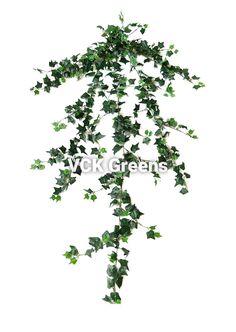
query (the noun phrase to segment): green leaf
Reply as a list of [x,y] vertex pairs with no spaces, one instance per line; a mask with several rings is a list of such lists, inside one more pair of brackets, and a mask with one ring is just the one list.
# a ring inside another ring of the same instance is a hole
[[57,202],[60,201],[61,201],[61,196],[58,194],[53,194],[51,197],[52,200]]
[[139,143],[136,144],[131,146],[131,151],[134,153],[139,150]]
[[66,251],[64,255],[70,262],[70,264],[76,264],[78,260],[79,254],[79,253],[76,247],[71,245],[70,248],[71,250],[70,251]]
[[148,239],[154,239],[162,237],[160,236],[162,235],[158,232],[155,232],[153,228],[154,227],[156,226],[151,226],[150,229],[146,234]]
[[113,153],[115,154],[122,149],[122,145],[116,144],[113,148]]
[[115,282],[114,279],[108,278],[107,279],[107,288],[109,289],[114,287],[115,286]]
[[176,120],[173,118],[171,118],[167,120],[167,124],[171,127],[176,128],[178,124]]
[[148,145],[150,143],[151,139],[149,137],[145,137],[143,140],[143,143]]
[[68,252],[68,251],[64,253],[64,256],[68,259],[70,259],[72,256],[71,252]]
[[180,193],[184,194],[188,193],[188,189],[185,187],[183,187],[180,191]]
[[148,239],[151,238],[151,239],[155,239],[155,232],[153,230],[149,230],[146,234]]
[[164,94],[164,96],[169,97],[174,97],[175,96],[175,92],[171,84],[172,83],[168,84],[168,85]]
[[198,136],[196,135],[194,130],[193,129],[189,129],[187,133],[188,135],[189,136],[194,139],[198,139]]
[[119,17],[120,22],[123,23],[124,21],[124,16],[122,12],[120,12]]
[[92,198],[90,199],[94,202],[97,198],[96,194],[93,193],[90,198]]
[[197,83],[199,84],[193,85],[194,90],[195,88],[197,91],[200,87],[201,88],[205,87],[205,84],[202,82]]
[[121,299],[118,292],[112,292],[110,295],[111,300],[116,304],[121,304]]
[[112,304],[113,303],[111,297],[106,295],[103,299],[104,301]]
[[117,110],[117,105],[116,101],[112,100],[105,100],[103,103],[103,109],[105,113],[109,113],[112,114],[116,112]]
[[108,243],[110,240],[110,233],[107,231],[105,231],[102,236],[102,240],[104,244]]
[[156,225],[154,226],[150,226],[149,229],[151,230],[155,230],[156,229]]
[[126,210],[131,217],[132,219],[136,220],[140,218],[143,214],[138,208],[137,210],[137,208],[134,204],[132,205],[128,205],[126,206]]
[[89,243],[93,248],[94,246],[95,251],[97,252],[99,249],[103,249],[103,243],[100,238],[96,237],[90,237],[89,239]]
[[133,55],[130,55],[130,61],[131,65],[135,67],[137,65],[138,61],[137,62],[137,57]]
[[117,208],[115,209],[113,214],[116,216],[121,217],[128,216],[129,212],[128,214],[128,211],[126,211],[122,208]]
[[128,80],[130,85],[136,84],[135,83],[136,79],[130,79]]
[[74,255],[78,255],[79,254],[78,249],[74,246],[70,245],[71,250],[71,254]]
[[117,260],[117,253],[113,251],[109,256],[109,259],[111,263],[115,263]]
[[106,148],[102,147],[101,149],[100,147],[100,153],[106,153],[107,152]]
[[50,67],[55,67],[57,63],[56,61],[50,61],[49,64]]
[[70,260],[70,264],[74,264],[74,266],[77,262],[77,258],[76,257],[72,257]]
[[66,124],[59,122],[54,122],[52,123],[54,130],[54,131],[59,132],[61,130],[66,128],[68,126]]
[[87,249],[85,253],[85,255],[90,257],[91,258],[92,257],[92,253],[95,251],[92,249]]
[[45,166],[40,159],[37,159],[33,161],[35,162],[31,165],[31,169],[34,170],[38,169],[39,170],[44,170],[45,168]]
[[85,193],[84,198],[84,199],[88,199],[87,200],[91,197],[90,196],[88,193]]
[[122,250],[124,254],[124,256],[128,256],[129,254],[129,250],[125,249],[127,248],[122,248]]
[[162,49],[163,47],[164,49],[164,42],[158,42],[158,46],[157,44],[158,48]]
[[121,288],[123,281],[123,277],[121,276],[117,279],[116,283],[119,288]]
[[37,81],[37,84],[35,86],[36,89],[41,89],[43,84]]
[[107,268],[107,272],[108,276],[112,278],[116,278],[117,276],[117,269],[116,265],[113,265],[109,264]]

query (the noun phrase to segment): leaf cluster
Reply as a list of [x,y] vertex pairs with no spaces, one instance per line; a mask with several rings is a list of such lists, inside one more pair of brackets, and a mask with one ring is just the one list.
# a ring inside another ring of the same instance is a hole
[[[103,159],[108,151],[100,142],[107,136],[98,129],[102,120],[106,115],[112,119],[113,139],[113,154],[120,154],[119,163],[124,162],[128,163],[144,161],[139,154],[145,145],[152,144],[155,148],[154,159],[158,162],[165,162],[168,169],[174,173],[175,179],[175,186],[180,186],[180,194],[188,193],[187,180],[191,177],[185,170],[185,164],[180,159],[180,154],[177,148],[169,144],[168,139],[172,131],[176,131],[194,139],[198,139],[195,131],[180,123],[173,117],[165,119],[161,114],[158,101],[158,95],[173,98],[176,94],[174,84],[176,80],[180,78],[191,84],[194,90],[198,90],[204,86],[199,77],[191,74],[187,68],[183,68],[171,62],[171,58],[179,52],[174,45],[166,46],[164,42],[150,43],[142,37],[149,25],[134,23],[125,24],[124,17],[121,12],[119,16],[120,25],[97,26],[101,31],[102,40],[91,45],[84,54],[77,54],[59,61],[50,60],[48,70],[36,69],[43,77],[31,89],[36,96],[43,91],[50,93],[54,88],[58,88],[72,78],[79,80],[86,77],[89,81],[86,89],[75,102],[65,107],[65,116],[52,124],[56,133],[74,126],[77,134],[64,146],[54,147],[47,151],[49,158],[44,162],[37,158],[31,166],[32,170],[43,170],[46,164],[52,165],[59,164],[60,168],[59,172],[51,199],[57,202],[62,199],[62,194],[83,174],[79,165],[72,170],[70,166],[74,159],[82,160],[85,156],[92,155],[99,159]],[[108,257],[109,263],[107,269],[107,286],[110,293],[103,298],[106,302],[117,304],[122,303],[117,287],[120,289],[129,270],[128,261],[129,250],[125,247],[133,233],[139,228],[144,228],[147,239],[156,239],[162,237],[155,226],[144,226],[140,221],[143,215],[130,196],[125,186],[125,180],[131,176],[128,166],[125,170],[103,174],[98,180],[101,188],[97,190],[85,189],[84,199],[95,202],[101,189],[106,190],[111,200],[109,205],[113,210],[113,218],[117,220],[112,230],[107,230],[100,236],[89,237],[89,246],[82,255],[74,245],[64,255],[71,264],[76,264],[80,256],[86,256],[91,257],[100,250],[110,248],[111,252]],[[125,113],[126,101],[129,97],[128,90],[131,86],[135,92],[135,102],[132,109],[132,115]],[[140,115],[142,111],[150,122],[152,130],[143,128]],[[151,171],[155,184],[161,177],[159,172]],[[148,74],[145,68],[148,63],[152,65],[154,69],[153,75]],[[99,113],[95,111],[95,100],[100,100],[102,105]],[[130,71],[127,75],[127,65]]]

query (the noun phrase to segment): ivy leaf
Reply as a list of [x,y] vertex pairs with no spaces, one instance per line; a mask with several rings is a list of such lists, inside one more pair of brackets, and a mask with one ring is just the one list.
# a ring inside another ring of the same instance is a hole
[[92,257],[92,253],[95,251],[92,249],[87,249],[85,253],[85,255],[90,257],[91,258]]
[[108,278],[107,279],[107,288],[109,289],[114,287],[115,286],[115,282],[114,279]]
[[90,196],[88,193],[85,193],[84,198],[85,199],[89,200]]
[[72,257],[70,260],[70,264],[74,264],[74,266],[77,262],[78,261],[76,257]]
[[137,65],[138,61],[137,62],[137,57],[133,55],[130,55],[130,61],[131,65],[135,67]]
[[162,235],[158,232],[153,231],[155,230],[150,229],[146,234],[148,239],[154,239],[162,237],[160,236]]
[[113,251],[109,256],[109,259],[111,263],[115,263],[117,260],[117,253]]
[[110,297],[113,302],[117,304],[121,304],[121,299],[118,292],[112,292],[110,295]]
[[116,216],[121,217],[128,216],[129,212],[125,210],[122,208],[117,208],[115,209],[113,214]]
[[122,12],[120,12],[119,17],[120,22],[123,23],[124,21],[124,16]]
[[37,81],[37,84],[35,86],[36,89],[41,89],[43,84]]
[[70,262],[70,264],[76,265],[75,264],[77,263],[79,255],[78,249],[74,246],[71,245],[70,247],[70,251],[66,251],[64,255]]
[[169,97],[174,97],[175,96],[175,92],[171,84],[168,84],[168,85],[165,91],[164,96]]
[[93,193],[90,198],[92,198],[90,199],[94,202],[97,198],[96,194]]
[[116,112],[117,110],[117,105],[116,101],[112,100],[105,100],[103,103],[103,109],[105,113],[109,113],[112,114]]
[[129,254],[129,250],[125,249],[127,248],[122,248],[122,250],[124,254],[124,256],[128,256]]
[[193,129],[189,129],[187,133],[187,135],[194,139],[198,139],[198,136],[196,135],[194,130]]
[[104,301],[112,304],[113,303],[111,297],[106,295],[103,299]]
[[155,234],[153,230],[149,230],[146,234],[148,239],[151,238],[151,239],[155,239]]
[[139,143],[136,144],[131,146],[131,151],[134,153],[139,150]]
[[121,288],[123,281],[123,277],[121,276],[117,279],[116,283],[119,288]]
[[103,244],[100,238],[96,237],[90,237],[89,239],[89,243],[93,248],[94,246],[95,251],[97,252],[99,249],[103,249]]
[[107,268],[107,272],[108,276],[112,278],[116,278],[117,276],[117,269],[116,265],[113,265],[109,264]]
[[127,205],[126,208],[126,210],[131,217],[132,219],[136,220],[140,218],[143,214],[135,205]]
[[49,64],[50,67],[55,67],[57,64],[57,62],[55,61],[50,61]]
[[102,240],[104,244],[108,243],[110,240],[110,233],[107,231],[105,231],[102,236]]
[[84,196],[84,199],[91,200],[94,202],[97,198],[97,197],[93,190],[89,188],[90,189],[85,189],[86,192]]
[[136,79],[129,79],[129,84],[131,85],[135,84]]
[[183,195],[187,193],[188,193],[188,191],[186,187],[183,187],[180,191],[180,193],[184,194]]
[[206,87],[204,86],[206,85],[202,82],[198,82],[200,83],[193,85],[193,88],[197,90],[200,88]]
[[33,161],[35,162],[31,165],[31,169],[34,170],[38,169],[39,170],[44,170],[45,168],[45,166],[40,159],[37,159]]
[[99,153],[100,151],[100,155],[101,154],[107,153],[107,149],[105,147],[101,147],[103,148],[100,148]]
[[148,137],[144,137],[143,142],[144,144],[148,145],[150,143],[151,139]]
[[140,30],[141,34],[144,34],[148,26],[147,24],[144,24],[142,28]]
[[51,197],[52,200],[57,202],[60,201],[61,201],[61,196],[58,194],[53,194]]
[[166,121],[169,126],[173,128],[176,128],[178,124],[176,120],[173,118],[171,118]]
[[59,132],[61,130],[66,128],[68,126],[66,124],[59,122],[54,122],[52,123],[54,130],[54,131]]
[[112,149],[114,154],[115,154],[122,149],[122,145],[117,144],[112,148],[114,149]]
[[73,255],[78,255],[79,254],[78,249],[74,246],[70,245],[71,253]]

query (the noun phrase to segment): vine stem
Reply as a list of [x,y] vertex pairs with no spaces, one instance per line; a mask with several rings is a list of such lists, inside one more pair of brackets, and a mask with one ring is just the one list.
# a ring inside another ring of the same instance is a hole
[[128,36],[130,36],[135,33],[135,32],[139,30],[139,28],[136,28],[136,29],[129,33]]
[[165,124],[164,126],[168,128],[172,129],[181,133],[185,135],[190,137],[188,133],[186,133],[178,128],[175,128]]
[[[122,208],[122,201],[123,187],[124,177],[122,173],[122,179],[120,187],[121,195],[119,202],[119,208]],[[118,245],[116,249],[116,254],[118,257],[118,252],[120,248],[120,240],[118,236]],[[123,159],[124,157],[124,144],[122,149],[123,153]],[[118,217],[119,221],[119,226],[120,224],[121,218],[120,216]],[[113,289],[114,292],[116,292],[116,284]],[[118,258],[115,265],[116,266],[116,270],[117,268]],[[119,103],[119,96],[118,98],[118,105]]]
[[139,222],[137,222],[137,224],[146,229],[150,229],[150,228],[144,225]]
[[[118,257],[118,251],[120,248],[120,241],[119,236],[117,237],[118,243],[116,247],[116,260],[115,265],[117,271]],[[118,94],[117,96],[117,109],[119,114],[120,112],[119,106],[119,102],[120,100]],[[121,194],[122,196],[123,185],[123,178],[122,176],[122,181],[120,186]],[[122,197],[119,200],[119,208],[123,207],[122,206]],[[114,284],[113,289],[114,294],[116,291],[116,284]],[[119,215],[118,220],[119,220],[119,224],[120,226],[120,222],[121,218]],[[123,147],[123,159],[124,157],[124,145]]]

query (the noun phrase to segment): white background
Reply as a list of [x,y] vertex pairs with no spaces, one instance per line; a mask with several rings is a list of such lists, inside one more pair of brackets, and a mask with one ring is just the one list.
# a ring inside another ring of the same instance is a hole
[[[187,1],[183,0],[155,1],[74,1],[70,0],[12,1],[1,1],[0,15],[1,35],[1,75],[0,80],[1,102],[1,220],[0,247],[1,256],[0,291],[1,311],[0,330],[4,332],[23,332],[102,331],[139,330],[167,332],[201,332],[219,331],[236,332],[235,311],[236,307],[235,264],[236,247],[235,234],[235,57],[235,24],[234,1]],[[192,176],[189,195],[182,196],[173,187],[173,177],[168,174],[156,188],[150,176],[135,177],[129,181],[128,186],[136,204],[145,214],[141,221],[146,225],[157,224],[163,237],[155,241],[145,239],[145,233],[140,229],[130,242],[130,272],[121,291],[123,305],[110,305],[100,300],[106,294],[106,253],[100,252],[91,260],[85,256],[75,267],[68,264],[62,255],[71,243],[85,250],[88,237],[100,235],[106,228],[111,229],[114,221],[112,210],[108,210],[109,200],[103,192],[95,204],[83,200],[83,190],[95,181],[94,177],[83,178],[65,194],[61,203],[55,203],[49,200],[57,170],[49,167],[45,172],[30,172],[29,166],[34,158],[44,158],[48,149],[66,142],[71,135],[70,129],[61,134],[52,132],[51,122],[63,118],[63,107],[73,102],[83,91],[83,86],[73,81],[47,95],[33,96],[28,90],[40,77],[32,68],[45,68],[49,60],[60,59],[83,51],[93,42],[99,40],[99,31],[95,26],[118,23],[117,16],[122,8],[127,22],[136,21],[149,24],[149,30],[145,36],[150,42],[165,41],[169,44],[174,43],[180,51],[175,61],[183,67],[189,67],[193,74],[199,75],[208,87],[195,92],[187,83],[177,82],[177,98],[160,99],[163,114],[171,114],[184,123],[196,129],[200,139],[196,141],[178,135],[173,137]]]

